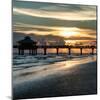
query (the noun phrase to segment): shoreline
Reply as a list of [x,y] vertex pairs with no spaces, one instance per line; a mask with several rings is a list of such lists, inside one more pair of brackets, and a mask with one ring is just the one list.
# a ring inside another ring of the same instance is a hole
[[[58,62],[67,61],[74,59],[79,59],[77,58],[81,59],[79,58],[89,57],[93,57],[97,55],[37,55],[35,56],[28,56],[28,57],[32,57],[36,59],[35,60],[37,59],[41,61],[41,60],[48,61],[48,63],[44,63],[44,64],[41,63],[40,65],[45,65],[46,65]],[[16,62],[15,64],[13,59],[13,68],[17,68],[17,66],[25,68],[25,64],[24,67],[22,62],[17,65]],[[26,68],[31,67],[33,67],[35,62],[33,62],[29,64],[29,63],[26,64]],[[20,56],[16,55],[19,57],[18,59],[20,60],[22,57],[24,59],[25,56],[27,57],[27,55],[24,55],[22,56],[21,54]],[[35,64],[35,68],[37,66],[40,66],[38,65],[36,65]],[[56,57],[57,57],[57,58],[56,59]],[[52,59],[51,60],[51,58],[52,58]],[[34,59],[33,58],[33,60],[34,60]],[[20,57],[21,57],[21,58],[20,58]]]
[[61,73],[59,73],[52,75],[52,74],[46,77],[45,77],[42,79],[34,81],[35,80],[31,81],[33,80],[25,82],[24,82],[20,84],[13,85],[13,91],[14,99],[36,98],[45,97],[51,97],[64,96],[81,95],[96,94],[97,92],[97,82],[96,84],[97,80],[97,74],[96,61],[91,61],[93,62],[88,62],[83,64],[75,65],[76,67],[71,68],[73,69],[65,69],[61,70],[60,69]]

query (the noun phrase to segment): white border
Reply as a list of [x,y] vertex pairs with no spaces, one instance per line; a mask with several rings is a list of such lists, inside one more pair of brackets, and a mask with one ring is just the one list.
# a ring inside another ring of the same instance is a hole
[[[12,6],[11,0],[2,0],[0,3],[0,99],[3,100],[9,100],[9,97],[11,97],[11,64],[12,66],[11,61],[12,63],[11,58],[11,44],[12,40],[11,35],[12,31],[11,30],[11,19],[12,21],[11,16],[12,18],[11,13],[12,9],[11,4]],[[94,5],[98,5],[98,13],[99,11],[98,16],[98,76],[100,76],[100,71],[99,64],[100,66],[99,58],[100,60],[99,54],[100,46],[99,42],[100,44],[100,34],[99,36],[100,30],[100,17],[99,19],[100,15],[100,2],[99,2],[100,0],[27,0],[28,1],[36,1],[49,2],[60,3],[64,3],[71,4],[69,3],[78,4],[83,4]],[[99,100],[100,98],[100,86],[98,85],[99,90],[98,91],[98,95],[94,95],[80,96],[61,97],[51,98],[43,98],[40,100],[56,100],[54,99],[61,100],[81,100],[79,99],[83,100],[87,99],[87,100],[91,99],[92,100]],[[100,84],[100,80],[98,77],[98,84]],[[22,0],[24,1],[26,1],[24,0]],[[38,98],[37,100],[39,100]]]
[[0,3],[0,99],[3,100],[7,100],[9,95],[10,97],[11,95],[11,0],[2,0]]

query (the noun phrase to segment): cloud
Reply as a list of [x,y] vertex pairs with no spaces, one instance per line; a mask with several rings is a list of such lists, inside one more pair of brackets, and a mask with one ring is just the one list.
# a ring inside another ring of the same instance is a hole
[[59,4],[49,3],[33,2],[25,2],[18,1],[14,2],[13,14],[14,24],[16,24],[16,22],[20,22],[29,24],[38,25],[49,26],[66,27],[75,27],[88,29],[92,29],[96,30],[96,6],[84,5],[65,4]]
[[85,37],[81,36],[80,37],[78,36],[74,36],[66,38],[66,40],[95,40],[95,38],[93,37],[89,37],[83,36]]
[[47,11],[56,12],[77,12],[75,13],[80,12],[86,12],[88,14],[87,12],[91,12],[92,14],[96,12],[96,6],[85,5],[81,5],[77,4],[79,5],[75,4],[57,4],[53,5],[45,6],[38,9]]
[[46,31],[51,32],[52,31],[56,31],[56,29],[49,28],[37,27],[34,26],[32,27],[27,26],[29,27],[25,26],[14,26],[13,28],[14,30],[25,31],[33,30],[42,31]]
[[96,6],[82,5],[64,4],[56,4],[50,3],[32,2],[28,2],[14,1],[13,14],[13,31],[16,32],[21,32],[29,34],[31,33],[40,35],[59,35],[59,32],[63,31],[63,30],[67,32],[72,31],[80,32],[81,34],[81,36],[77,37],[71,37],[69,38],[66,36],[67,39],[88,39],[93,40],[91,39],[96,39],[96,23],[97,25],[96,16]]
[[[75,36],[71,37],[64,37],[53,35],[42,35],[32,34],[28,34],[28,36],[32,37],[33,40],[38,41],[46,40],[51,41],[57,41],[61,42],[65,40],[78,40],[82,41],[83,40],[88,40],[90,43],[90,39],[91,41],[95,41],[95,39],[91,37],[79,37]],[[13,37],[13,41],[15,45],[16,43],[16,41],[23,39],[24,36],[25,38],[26,34],[18,32],[14,32],[13,35],[14,33]],[[84,42],[85,41],[83,41],[83,42]]]
[[52,11],[56,12],[54,11],[58,12],[56,11],[60,12],[59,11],[63,12],[67,11],[65,12],[72,12],[76,11],[74,12],[83,11],[94,11],[95,13],[96,9],[96,6],[86,5],[72,4],[65,4],[59,3],[61,4],[57,3],[47,3],[43,2],[45,3],[41,2],[37,2],[36,1],[34,2],[17,1],[14,1],[13,4],[14,7],[23,8],[35,9],[39,9],[47,11]]
[[48,18],[53,18],[63,20],[95,20],[96,18],[96,13],[95,13],[92,11],[80,11],[82,12],[77,11],[77,13],[73,12],[69,12],[65,11],[63,12],[59,10],[59,12],[54,11],[50,12],[48,11],[36,9],[38,10],[35,9],[23,8],[13,8],[14,15],[15,14],[21,14],[29,16],[37,17]]
[[60,20],[53,18],[46,18],[34,17],[26,15],[15,15],[13,16],[14,24],[16,24],[16,22],[19,22],[27,24],[39,25],[43,26],[41,25],[46,26],[61,27],[74,27],[88,29],[92,29],[96,30],[96,24],[97,24],[96,20],[85,20],[81,21],[83,20],[77,20],[79,21],[75,20],[74,21],[72,20]]
[[[68,27],[70,28],[64,27],[58,27],[46,26],[32,25],[21,23],[17,23],[17,24],[13,26],[13,31],[15,32],[19,32],[29,34],[45,35],[51,35],[49,34],[63,37],[66,37],[68,39],[72,39],[73,38],[74,39],[80,39],[78,38],[82,39],[85,38],[83,39],[87,38],[85,39],[96,39],[96,32],[94,30],[88,29],[82,29],[75,27]],[[72,36],[72,38],[70,38],[67,37],[67,33],[69,33],[70,32],[75,32],[79,35],[77,37],[73,36],[75,37]],[[65,32],[64,33],[66,32],[66,36],[61,33]]]
[[13,29],[18,29],[23,31],[24,29],[24,31],[27,30],[32,30],[33,29],[34,30],[35,29],[39,31],[64,31],[62,30],[69,31],[73,31],[82,32],[83,33],[84,32],[90,34],[96,33],[97,32],[93,29],[90,29],[86,28],[88,29],[83,28],[73,27],[65,27],[61,26],[63,27],[59,26],[49,26],[39,25],[27,24],[23,23],[19,23],[17,22],[14,26],[13,24]]

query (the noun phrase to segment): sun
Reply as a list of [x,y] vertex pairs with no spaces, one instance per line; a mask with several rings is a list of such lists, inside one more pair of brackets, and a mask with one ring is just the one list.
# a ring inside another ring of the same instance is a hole
[[65,37],[77,36],[79,33],[74,31],[63,31],[59,33],[61,34],[61,35]]

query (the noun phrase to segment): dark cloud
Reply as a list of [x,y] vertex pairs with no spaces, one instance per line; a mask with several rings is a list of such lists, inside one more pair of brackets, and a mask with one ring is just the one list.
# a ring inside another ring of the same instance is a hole
[[52,29],[44,28],[39,28],[38,26],[36,27],[32,26],[32,27],[18,26],[14,27],[13,28],[13,29],[19,31],[17,30],[22,31],[28,31],[32,30],[39,31],[45,31],[43,32],[47,31],[45,32],[49,31],[48,32],[54,31],[58,31],[56,29]]
[[41,7],[40,9],[42,10],[56,12],[78,12],[81,11],[79,12],[86,11],[91,11],[91,10],[95,11],[96,7],[94,6],[92,7],[88,5],[88,6],[83,5],[71,4],[55,4],[53,7],[53,5],[46,7],[48,6]]
[[47,3],[43,3],[35,2],[21,1],[17,1],[15,0],[13,3],[14,8],[15,7],[22,8],[31,8],[38,9],[45,6],[49,6],[51,4]]
[[21,15],[14,15],[13,17],[14,23],[18,22],[28,24],[39,25],[43,26],[41,25],[45,26],[49,26],[60,27],[74,27],[87,29],[91,29],[96,30],[96,26],[97,22],[96,20],[79,20],[77,21],[73,20],[75,21],[71,20],[63,20],[52,18],[45,18],[41,17],[43,18],[39,17],[35,17],[26,15],[19,14]]
[[20,1],[14,1],[13,4],[14,7],[23,8],[37,9],[41,9],[42,10],[56,12],[54,11],[58,12],[62,11],[60,12],[72,12],[87,11],[91,11],[91,10],[95,11],[96,7],[97,6],[86,5],[72,4],[67,4],[59,3],[61,4],[57,3],[49,3],[43,2],[45,3],[41,2],[34,2]]

